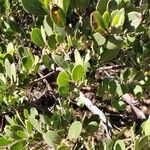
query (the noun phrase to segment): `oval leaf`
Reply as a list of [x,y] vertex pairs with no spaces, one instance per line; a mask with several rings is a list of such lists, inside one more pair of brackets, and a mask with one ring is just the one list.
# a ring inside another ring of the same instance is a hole
[[31,40],[38,46],[43,46],[44,44],[44,42],[41,34],[41,30],[38,28],[34,28],[33,30],[32,28],[31,36]]
[[55,5],[56,6],[52,6],[51,13],[51,17],[53,21],[56,25],[57,26],[61,28],[65,26],[66,22],[66,17],[65,13],[62,8],[59,7]]
[[75,81],[80,81],[84,78],[85,72],[85,71],[82,65],[79,65],[75,67],[74,68],[72,71],[72,79]]
[[71,140],[75,140],[80,136],[82,129],[82,125],[80,121],[76,121],[74,122],[73,122],[69,129],[68,136],[69,139]]
[[37,16],[43,16],[47,14],[48,13],[45,6],[43,2],[43,0],[31,0],[33,1],[29,0],[21,0],[21,2],[25,10],[30,13]]
[[103,35],[99,33],[95,33],[94,35],[93,33],[93,38],[94,36],[95,40],[99,46],[104,45],[106,41],[106,39]]
[[56,133],[58,132],[50,131],[48,132],[43,134],[43,138],[46,143],[52,148],[56,148],[56,144],[59,144],[60,140],[60,138],[58,134]]
[[69,81],[70,77],[67,72],[63,71],[64,72],[60,72],[57,78],[57,82],[58,86],[68,86],[69,85]]

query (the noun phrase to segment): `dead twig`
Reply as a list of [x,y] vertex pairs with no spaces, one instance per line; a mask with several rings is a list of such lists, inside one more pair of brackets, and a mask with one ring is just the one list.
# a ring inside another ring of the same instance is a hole
[[40,81],[48,78],[57,72],[53,71],[47,74],[46,75],[34,80],[35,81],[31,81],[29,84],[34,84]]
[[130,105],[133,110],[138,118],[142,119],[146,119],[146,117],[144,113],[138,108],[135,106],[134,105],[136,102],[132,96],[129,94],[127,93],[122,96],[122,97],[125,102]]

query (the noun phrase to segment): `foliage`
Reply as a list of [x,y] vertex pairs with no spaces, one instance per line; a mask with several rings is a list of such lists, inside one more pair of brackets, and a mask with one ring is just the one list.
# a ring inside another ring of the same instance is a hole
[[[124,113],[127,109],[127,104],[122,98],[123,94],[129,93],[135,96],[142,103],[148,99],[150,87],[150,27],[150,23],[149,19],[150,15],[150,5],[148,0],[141,0],[137,1],[131,0],[53,0],[0,0],[0,132],[0,148],[6,147],[12,150],[21,149],[48,149],[67,150],[71,149],[76,150],[81,149],[94,150],[98,149],[108,150],[112,149],[117,150],[123,150],[128,149],[137,150],[150,149],[150,118],[143,120],[139,124],[136,119],[132,119],[131,125],[118,126],[119,130],[115,129],[115,123],[112,121],[114,125],[114,129],[109,139],[103,131],[101,126],[103,123],[97,114],[89,114],[82,101],[79,97],[79,92],[83,91],[88,93],[88,87],[94,88],[96,103],[100,105],[107,103],[112,107],[120,114]],[[115,67],[120,71],[112,73]],[[129,136],[125,136],[127,132],[131,132]],[[98,136],[100,131],[103,135]],[[118,115],[117,122],[119,119],[120,115]]]

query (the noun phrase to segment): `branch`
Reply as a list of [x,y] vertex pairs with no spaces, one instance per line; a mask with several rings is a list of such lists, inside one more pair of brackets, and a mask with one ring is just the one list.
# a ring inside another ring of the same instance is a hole
[[142,119],[146,119],[146,116],[145,115],[139,108],[135,107],[133,102],[135,102],[134,98],[129,94],[124,94],[122,97],[125,102],[130,105],[133,110],[138,118]]
[[46,75],[41,77],[42,78],[35,79],[35,80],[30,82],[29,84],[33,84],[45,79],[51,76],[57,72],[54,71],[52,72],[51,72],[47,74]]

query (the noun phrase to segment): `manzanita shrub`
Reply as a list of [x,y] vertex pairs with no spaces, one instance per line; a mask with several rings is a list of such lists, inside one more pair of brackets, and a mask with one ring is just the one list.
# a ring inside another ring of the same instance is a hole
[[[149,0],[0,0],[0,148],[6,148],[12,150],[27,150],[31,149],[38,150],[50,149],[63,150],[85,150],[124,150],[128,149],[135,150],[150,150],[150,122],[148,106],[144,118],[138,120],[133,112],[141,110],[131,106],[134,110],[127,113],[128,103],[123,100],[122,96],[127,93],[138,99],[138,103],[148,103],[150,98],[150,32],[150,4]],[[91,101],[95,105],[105,113],[107,120],[105,124],[110,120],[112,126],[110,135],[108,137],[107,131],[102,124],[104,123],[98,113],[92,115],[89,110],[85,107],[85,103],[80,95],[81,92],[86,94]],[[126,114],[128,118],[122,122]],[[111,107],[116,112],[110,112]]]

